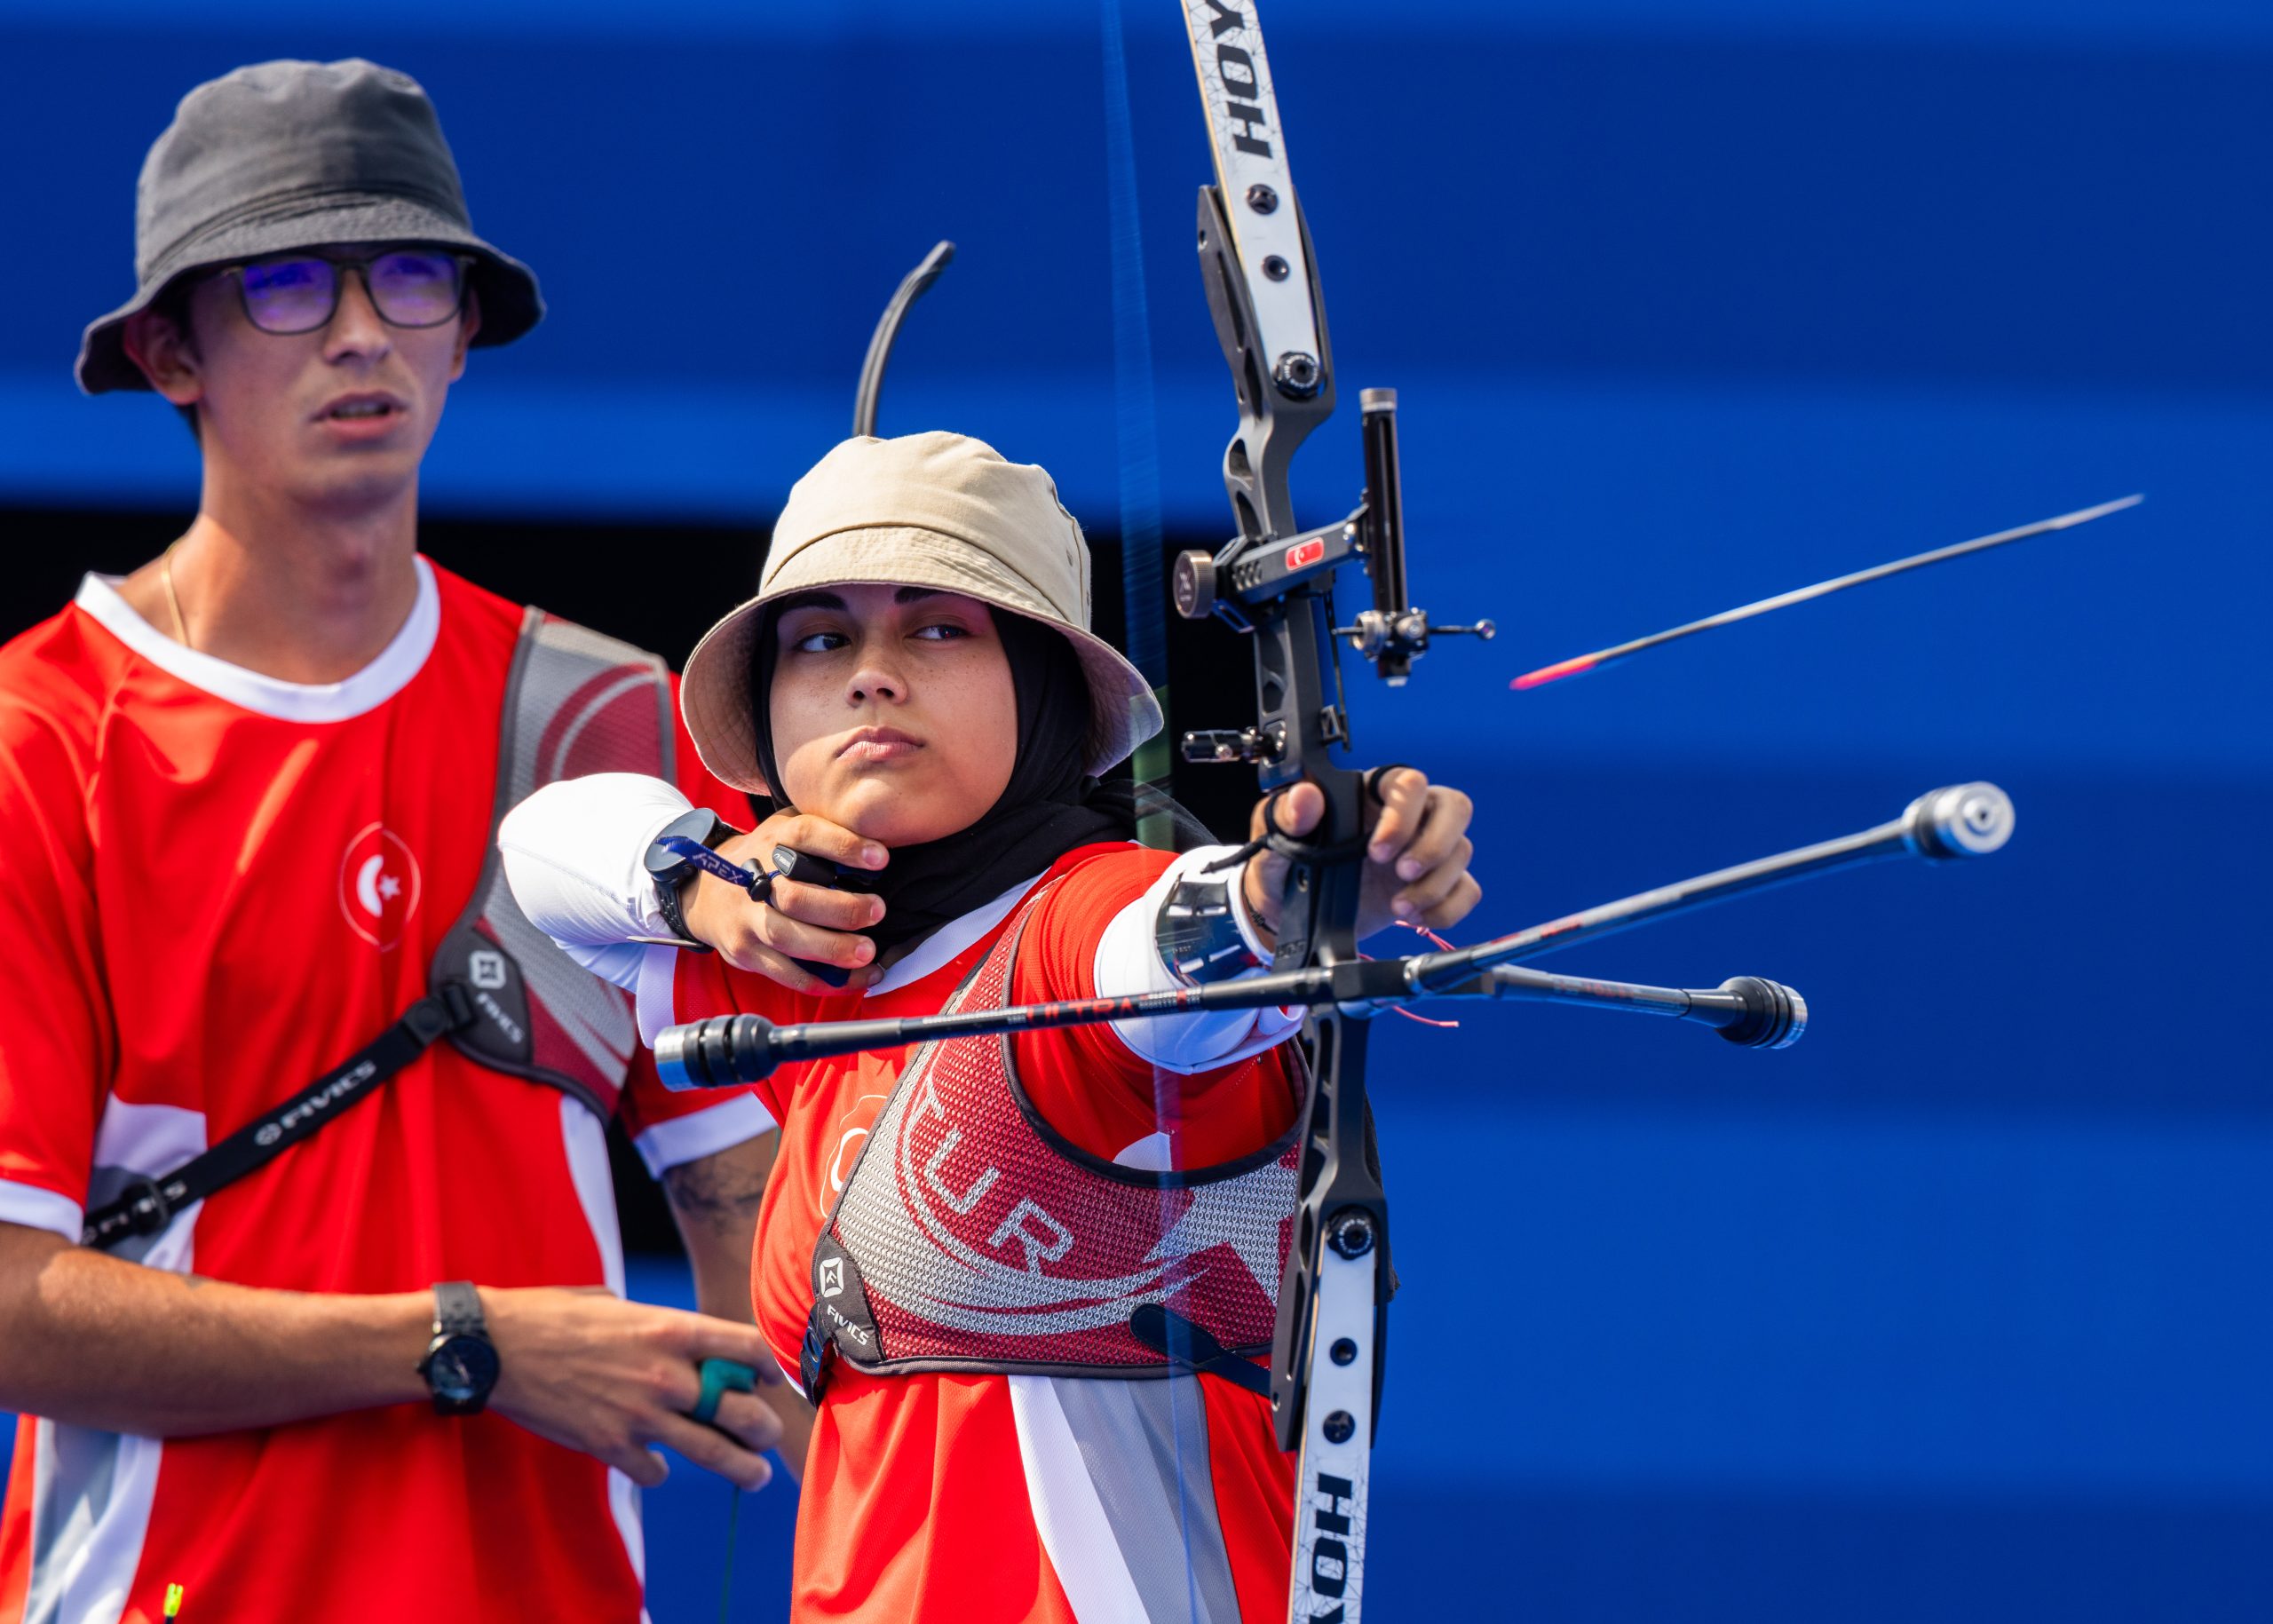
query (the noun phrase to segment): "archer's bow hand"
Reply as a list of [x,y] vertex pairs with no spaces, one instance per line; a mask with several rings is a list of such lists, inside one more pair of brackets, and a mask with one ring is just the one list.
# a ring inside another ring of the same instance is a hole
[[[1472,911],[1481,897],[1480,886],[1469,870],[1475,849],[1467,834],[1474,804],[1462,791],[1430,783],[1424,773],[1412,767],[1395,767],[1377,774],[1368,803],[1374,812],[1358,925],[1360,939],[1400,922],[1438,931],[1451,928]],[[1261,926],[1275,934],[1288,860],[1265,849],[1249,860],[1243,880],[1245,901]],[[1324,797],[1314,785],[1302,781],[1279,797],[1274,816],[1281,834],[1300,837],[1315,830],[1325,810]],[[1256,804],[1250,820],[1251,836],[1262,836],[1268,799]]]

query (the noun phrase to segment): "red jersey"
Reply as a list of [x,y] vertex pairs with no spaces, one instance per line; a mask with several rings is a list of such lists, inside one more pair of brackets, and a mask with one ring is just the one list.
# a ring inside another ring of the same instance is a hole
[[[1176,1438],[1202,1440],[1212,1509],[1194,1509],[1180,1525],[1133,1529],[1096,1463],[1080,1393],[1104,1386],[1144,1387],[1163,1397],[1168,1382],[1061,1382],[1046,1376],[946,1374],[869,1376],[838,1360],[823,1397],[804,1480],[794,1568],[793,1615],[801,1620],[1047,1621],[1151,1616],[1165,1585],[1183,1615],[1190,1542],[1206,1541],[1216,1593],[1191,1596],[1195,1617],[1285,1618],[1295,1459],[1277,1449],[1267,1399],[1210,1375],[1176,1382],[1179,1403],[1201,1408],[1176,1427]],[[1280,1050],[1198,1074],[1158,1073],[1104,1026],[1018,1035],[1018,1075],[1035,1109],[1064,1137],[1094,1155],[1160,1168],[1155,1136],[1165,1130],[1178,1168],[1232,1161],[1274,1141],[1293,1123],[1300,1095]],[[826,1214],[909,1053],[905,1050],[826,1059],[777,1072],[759,1090],[782,1127],[782,1142],[759,1216],[752,1285],[757,1323],[793,1380],[812,1301],[811,1256]],[[1026,889],[937,931],[876,991],[819,999],[727,968],[717,958],[679,954],[669,1012],[642,1006],[642,1026],[748,1011],[778,1022],[935,1013],[996,942]],[[1094,996],[1093,961],[1107,924],[1163,871],[1169,854],[1119,844],[1085,847],[1063,856],[1036,883],[1066,876],[1032,912],[1012,972],[1013,1002]],[[1144,1439],[1121,1437],[1121,1454],[1144,1453]]]
[[[108,584],[91,576],[72,607],[0,649],[0,923],[11,970],[0,981],[0,1220],[78,1237],[82,1215],[136,1176],[169,1172],[369,1041],[424,993],[431,958],[471,896],[489,844],[502,709],[522,612],[420,558],[416,606],[375,661],[338,685],[283,684],[181,647],[140,620]],[[445,1422],[423,1404],[366,1410],[256,1431],[154,1440],[22,1418],[0,1529],[0,1620],[156,1620],[170,1582],[186,1587],[186,1611],[214,1619],[642,1618],[638,1498],[628,1478],[492,1414]],[[313,1137],[119,1255],[253,1287],[320,1293],[393,1293],[461,1279],[494,1286],[623,1286],[603,1121],[561,1091],[487,1070],[441,1042]],[[771,1122],[753,1097],[664,1092],[643,1052],[618,1107],[653,1166],[695,1160],[763,1132]],[[691,796],[718,797],[682,734],[677,757]]]

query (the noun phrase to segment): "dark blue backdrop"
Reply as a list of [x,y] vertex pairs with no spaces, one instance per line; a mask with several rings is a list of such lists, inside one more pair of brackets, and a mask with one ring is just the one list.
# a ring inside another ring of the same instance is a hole
[[[1403,1273],[1376,1501],[1378,1614],[1566,1620],[2254,1619],[2273,1615],[2273,1317],[2264,1289],[2273,1187],[2261,921],[2273,789],[2264,477],[2273,440],[2273,15],[2244,2],[1848,1],[1833,19],[1776,0],[1383,7],[1287,2],[1266,17],[1293,159],[1313,228],[1345,383],[1402,388],[1415,594],[1442,614],[1496,614],[1499,643],[1440,650],[1402,693],[1358,696],[1360,747],[1459,778],[1484,804],[1485,931],[1883,819],[1929,785],[1991,776],[2016,796],[2021,832],[1994,862],[1944,874],[1884,867],[1573,953],[1571,967],[1683,985],[1756,971],[1799,985],[1818,1026],[1791,1055],[1746,1056],[1684,1031],[1572,1010],[1485,1010],[1452,1033],[1388,1023],[1376,1089]],[[511,3],[321,10],[303,27],[263,6],[86,0],[0,11],[11,251],[0,262],[0,502],[185,503],[194,475],[186,437],[154,404],[75,399],[67,376],[78,324],[129,289],[130,186],[141,151],[189,83],[247,59],[363,52],[416,72],[440,103],[483,228],[541,269],[555,314],[526,345],[477,358],[430,464],[429,506],[463,515],[760,519],[843,427],[867,329],[899,273],[941,234],[963,251],[911,324],[885,398],[885,428],[964,427],[1054,470],[1085,521],[1117,520],[1098,38],[1091,13],[1026,0],[779,8]],[[1165,4],[1127,2],[1166,505],[1176,529],[1217,531],[1230,401],[1188,256],[1192,189],[1207,174],[1189,68]],[[1845,569],[2141,488],[2143,510],[1526,696],[1506,682],[1530,666]],[[707,1617],[724,1494],[683,1481],[650,1524],[659,1620]],[[1297,463],[1297,495],[1321,519],[1357,494],[1353,412]],[[780,1495],[749,1508],[757,1552],[788,1511]],[[772,1600],[762,1561],[745,1559],[749,1617]]]

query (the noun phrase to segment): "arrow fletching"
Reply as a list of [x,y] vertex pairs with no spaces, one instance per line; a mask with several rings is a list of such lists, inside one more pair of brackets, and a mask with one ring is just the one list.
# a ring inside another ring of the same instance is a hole
[[1919,568],[2050,532],[2067,529],[2137,505],[2144,500],[2143,493],[2134,495],[1894,561],[1771,597],[1658,633],[1544,667],[1515,677],[1509,686],[1525,691],[1599,669],[1659,646]]

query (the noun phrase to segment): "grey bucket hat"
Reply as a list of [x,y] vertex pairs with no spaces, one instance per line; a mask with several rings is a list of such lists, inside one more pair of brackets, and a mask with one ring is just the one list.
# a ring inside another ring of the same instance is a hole
[[1043,468],[1010,463],[986,443],[962,435],[934,432],[887,440],[864,436],[842,441],[794,486],[775,527],[755,596],[727,614],[704,636],[686,662],[681,686],[681,713],[707,769],[729,786],[771,795],[759,767],[752,709],[751,657],[764,605],[796,593],[852,582],[913,585],[961,594],[1044,623],[1071,642],[1089,687],[1087,770],[1099,776],[1162,728],[1163,714],[1148,682],[1129,661],[1091,630],[1090,560],[1083,535]]
[[88,394],[149,385],[121,343],[124,322],[185,273],[269,254],[345,242],[407,242],[464,249],[475,257],[471,281],[481,307],[476,345],[507,344],[535,326],[544,310],[534,273],[474,234],[457,170],[430,99],[410,76],[356,58],[330,63],[279,60],[246,67],[190,91],[146,158],[138,186],[136,234],[138,289],[132,298],[87,328],[75,368],[79,384]]

